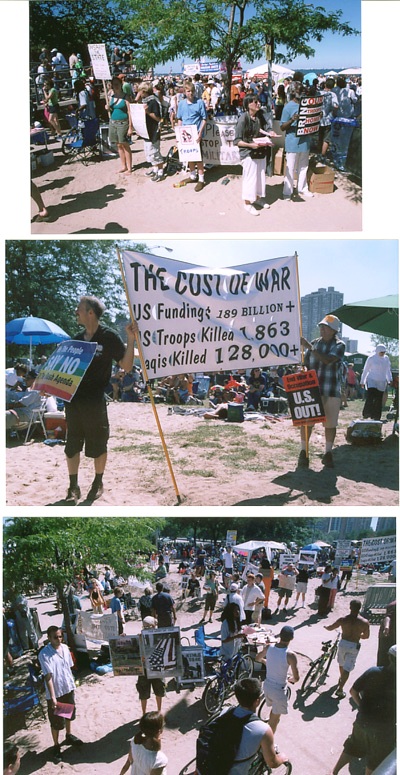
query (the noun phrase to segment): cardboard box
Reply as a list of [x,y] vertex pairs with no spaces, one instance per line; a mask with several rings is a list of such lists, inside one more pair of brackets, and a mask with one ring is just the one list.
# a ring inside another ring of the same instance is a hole
[[333,193],[334,188],[335,170],[327,166],[322,165],[314,167],[308,169],[308,187],[310,192],[326,194]]
[[284,175],[284,158],[285,154],[283,148],[277,148],[274,154],[274,175]]

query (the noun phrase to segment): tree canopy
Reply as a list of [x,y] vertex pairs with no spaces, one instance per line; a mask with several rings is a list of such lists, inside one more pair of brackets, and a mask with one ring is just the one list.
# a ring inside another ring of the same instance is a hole
[[288,520],[283,517],[260,517],[256,518],[238,517],[203,517],[186,519],[182,517],[178,518],[167,518],[163,529],[162,534],[171,538],[186,537],[195,541],[202,539],[211,540],[212,543],[225,540],[227,530],[237,530],[237,544],[249,540],[271,540],[287,542],[292,541],[302,545],[309,541],[313,534],[314,519],[295,518]]
[[125,35],[122,25],[123,15],[112,0],[68,0],[30,0],[30,44],[32,61],[37,61],[39,53],[43,47],[50,49],[56,46],[67,58],[72,52],[81,53],[84,61],[88,60],[87,49],[87,43],[105,43],[110,46],[119,44],[131,48],[134,44],[134,37],[131,32]]
[[[77,329],[75,314],[76,305],[81,295],[95,295],[102,299],[108,309],[103,318],[107,324],[124,315],[128,321],[129,314],[114,242],[102,240],[50,240],[15,240],[6,242],[6,320],[31,315],[44,318],[56,323],[69,334],[75,333]],[[129,247],[145,252],[146,246],[130,243]],[[124,248],[128,247],[125,241]]]
[[241,0],[237,3],[226,0],[154,0],[149,4],[143,4],[141,0],[115,0],[124,17],[123,25],[125,29],[132,32],[141,44],[136,58],[137,66],[143,69],[185,55],[195,59],[205,55],[226,63],[229,83],[236,62],[242,57],[252,61],[263,56],[266,39],[274,39],[274,62],[289,62],[300,55],[310,58],[315,53],[313,41],[320,42],[328,30],[345,36],[359,33],[342,19],[342,11],[328,12],[323,6],[314,6],[305,0]]
[[25,518],[19,517],[5,522],[3,539],[3,569],[5,590],[11,596],[21,593],[33,592],[44,583],[50,583],[62,590],[64,585],[72,582],[76,573],[81,573],[84,566],[93,567],[98,564],[108,564],[114,569],[117,575],[127,576],[131,574],[140,575],[139,555],[153,549],[156,531],[162,528],[164,520],[157,518],[97,518],[37,517]]

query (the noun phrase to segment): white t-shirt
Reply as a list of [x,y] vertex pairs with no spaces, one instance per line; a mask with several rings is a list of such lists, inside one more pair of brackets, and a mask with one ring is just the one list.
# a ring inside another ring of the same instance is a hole
[[151,771],[154,769],[163,767],[162,775],[167,775],[167,771],[166,766],[168,762],[167,756],[161,751],[150,751],[140,744],[137,744],[131,739],[131,750],[133,761],[131,771],[131,775],[150,775]]
[[[73,662],[68,646],[62,642],[56,650],[50,643],[38,654],[39,661],[44,675],[52,674],[53,682],[56,698],[60,697],[74,690],[75,686],[71,669]],[[52,699],[48,687],[47,682],[45,682],[46,699]]]

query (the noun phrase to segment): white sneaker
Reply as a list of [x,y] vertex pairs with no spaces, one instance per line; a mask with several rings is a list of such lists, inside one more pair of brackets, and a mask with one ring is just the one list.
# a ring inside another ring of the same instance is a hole
[[307,189],[299,193],[299,195],[304,198],[313,198],[314,196],[314,194]]
[[257,199],[256,204],[260,206],[261,208],[266,209],[270,209],[270,205],[266,202],[265,198],[259,198],[261,199]]
[[245,211],[254,216],[259,216],[260,212],[251,204],[245,204],[244,207]]

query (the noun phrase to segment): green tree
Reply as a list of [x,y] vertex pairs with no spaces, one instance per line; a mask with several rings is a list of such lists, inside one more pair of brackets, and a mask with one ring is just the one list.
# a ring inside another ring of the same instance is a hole
[[7,596],[12,600],[17,594],[34,592],[44,583],[54,584],[61,603],[70,647],[74,647],[66,592],[77,574],[81,574],[84,566],[93,567],[105,563],[113,567],[117,575],[127,576],[132,574],[144,578],[146,574],[142,569],[141,554],[149,552],[154,546],[155,531],[163,527],[164,521],[158,518],[50,518],[46,517],[32,518],[19,517],[5,523],[3,541],[3,566],[4,588]]
[[288,62],[300,55],[310,58],[315,52],[312,46],[314,41],[321,41],[325,32],[330,31],[345,35],[359,34],[348,24],[342,20],[342,11],[327,12],[322,6],[314,6],[304,0],[242,0],[238,2],[207,0],[154,0],[149,4],[143,4],[141,0],[115,0],[125,19],[123,23],[126,29],[132,31],[140,43],[137,62],[142,69],[182,56],[187,55],[195,59],[205,55],[226,63],[228,87],[230,91],[233,67],[242,56],[250,61],[263,56],[266,39],[273,37],[275,50],[274,62]]
[[42,47],[50,49],[56,46],[67,58],[73,52],[81,54],[85,62],[89,62],[87,43],[105,43],[110,49],[114,45],[120,45],[124,47],[134,47],[135,43],[132,33],[125,35],[122,24],[123,16],[111,0],[62,0],[30,0],[30,39],[31,61],[37,61]]
[[257,540],[261,541],[272,540],[279,542],[287,542],[292,541],[301,546],[308,542],[312,537],[314,520],[301,518],[263,517],[254,518],[240,517],[220,517],[184,518],[166,518],[163,534],[172,538],[181,537],[186,537],[196,542],[198,537],[211,539],[214,544],[218,541],[225,542],[227,529],[237,531],[237,544],[249,540]]
[[[107,310],[104,316],[105,323],[110,324],[122,313],[128,320],[129,314],[114,242],[102,240],[79,241],[57,240],[15,240],[6,242],[6,320],[32,315],[50,320],[56,323],[69,334],[73,335],[77,329],[75,310],[80,296],[85,294],[98,296],[106,304]],[[145,246],[132,243],[124,243],[124,247],[145,251]],[[16,351],[11,354],[21,354],[20,346]]]

